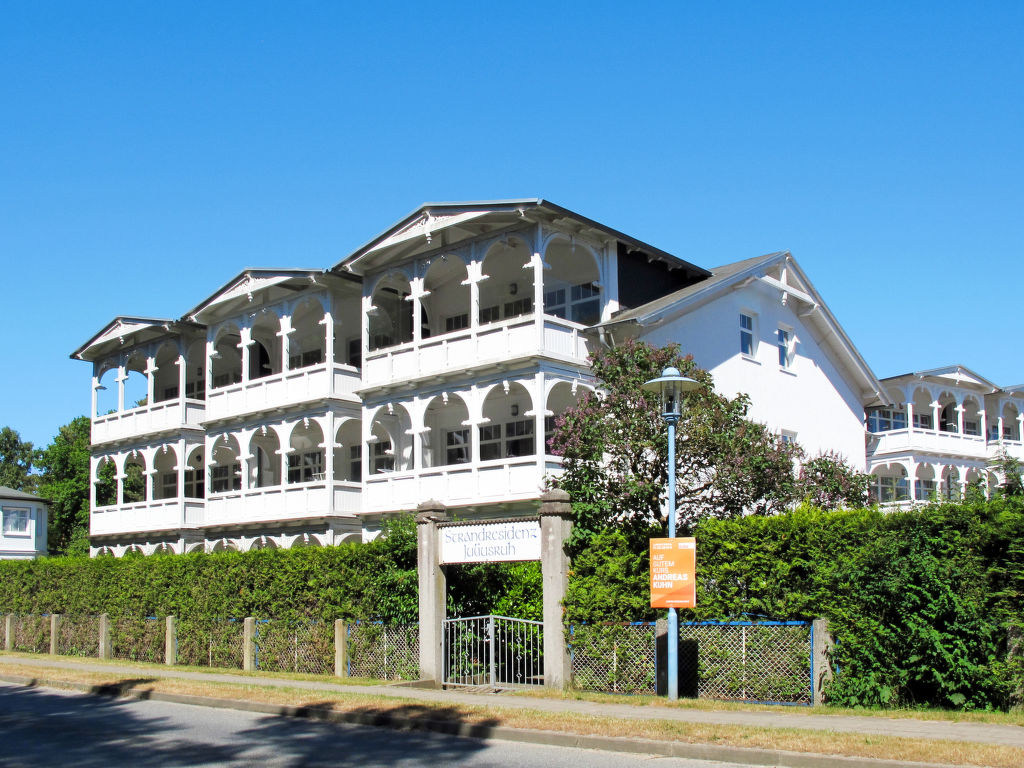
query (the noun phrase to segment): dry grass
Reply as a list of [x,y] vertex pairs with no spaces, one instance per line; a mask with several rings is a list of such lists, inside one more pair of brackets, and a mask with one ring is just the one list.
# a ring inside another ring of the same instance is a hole
[[[994,768],[1020,768],[1024,763],[1024,749],[983,744],[829,732],[794,728],[771,728],[708,724],[655,720],[632,720],[570,712],[558,713],[503,707],[497,702],[487,707],[392,699],[386,695],[319,691],[263,686],[256,676],[240,676],[237,683],[200,680],[128,678],[99,671],[56,669],[20,664],[7,653],[1,670],[10,674],[96,686],[124,686],[139,694],[147,691],[194,695],[216,699],[239,699],[296,707],[312,707],[373,717],[391,716],[414,721],[460,723],[485,726],[499,726],[589,735],[614,736],[780,750],[957,765],[990,766]],[[149,665],[136,665],[143,674]]]

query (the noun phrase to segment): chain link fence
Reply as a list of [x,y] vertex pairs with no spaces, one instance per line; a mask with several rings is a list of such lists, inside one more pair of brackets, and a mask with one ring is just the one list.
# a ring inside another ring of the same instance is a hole
[[99,649],[99,616],[71,616],[63,615],[58,625],[56,650],[58,654],[69,656],[97,657]]
[[653,622],[585,624],[570,626],[567,633],[572,663],[573,687],[583,690],[633,694],[653,694],[657,693],[656,627]]
[[50,619],[48,615],[15,615],[13,619],[11,648],[16,651],[35,653],[48,653],[50,649]]
[[278,620],[257,620],[255,632],[255,664],[257,669],[265,671],[277,671],[316,674],[334,674],[334,632],[333,625],[315,621],[301,622]]
[[811,704],[811,625],[806,622],[700,622],[680,625],[679,665],[684,674],[680,694],[708,698],[780,703]]
[[[806,622],[700,622],[680,624],[679,636],[680,696],[700,698],[798,704],[811,704],[811,625]],[[659,668],[667,655],[667,638],[655,623],[637,623],[578,625],[570,626],[567,631],[573,670],[573,685],[576,689],[616,693],[655,694],[665,687],[664,670]]]
[[115,659],[160,663],[164,660],[166,624],[164,620],[153,617],[133,617],[123,616],[110,619],[111,656]]
[[198,621],[181,618],[177,622],[176,632],[177,650],[177,663],[183,665],[217,667],[241,669],[244,663],[244,622],[240,619],[224,619],[213,621]]
[[355,622],[348,625],[347,645],[349,661],[349,674],[354,677],[394,680],[414,680],[419,678],[419,624],[393,625],[371,622]]

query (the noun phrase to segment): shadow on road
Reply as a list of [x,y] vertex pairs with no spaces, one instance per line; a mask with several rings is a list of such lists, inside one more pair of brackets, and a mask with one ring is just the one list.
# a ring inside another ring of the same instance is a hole
[[[295,765],[351,765],[355,766],[430,765],[438,766],[456,764],[484,748],[484,744],[474,739],[452,738],[452,735],[486,736],[500,722],[496,719],[478,720],[471,724],[467,723],[464,712],[457,707],[427,707],[416,704],[405,704],[386,708],[364,707],[346,711],[346,724],[322,722],[331,703],[325,702],[304,706],[298,713],[301,719],[268,717],[258,726],[242,733],[246,737],[263,743],[275,750],[286,751],[295,758]],[[366,725],[387,727],[365,728]]]
[[[74,766],[78,768],[108,768],[121,765],[142,766],[188,766],[213,762],[231,762],[239,752],[239,748],[203,743],[178,741],[172,737],[174,728],[166,718],[140,715],[131,708],[131,700],[61,693],[44,689],[0,685],[0,728],[3,744],[0,760],[1,766]],[[110,692],[123,691],[151,681],[146,679],[127,679],[108,686],[96,686]]]

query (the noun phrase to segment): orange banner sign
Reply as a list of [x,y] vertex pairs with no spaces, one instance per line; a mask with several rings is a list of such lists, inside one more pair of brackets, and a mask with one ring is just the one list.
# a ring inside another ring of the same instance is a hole
[[655,608],[693,608],[696,604],[696,584],[695,575],[696,547],[695,538],[650,538],[650,576],[651,606]]

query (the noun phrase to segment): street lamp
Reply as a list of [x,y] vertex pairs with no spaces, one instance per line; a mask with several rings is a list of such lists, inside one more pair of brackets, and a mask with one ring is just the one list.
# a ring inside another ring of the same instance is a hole
[[[661,377],[650,380],[643,384],[643,389],[660,395],[662,416],[668,427],[668,538],[676,538],[676,486],[675,427],[681,417],[681,401],[686,392],[699,388],[701,384],[695,380],[683,377],[675,367],[667,367],[662,373]],[[678,641],[679,635],[677,609],[669,607],[668,612],[668,696],[669,700],[678,700]]]

